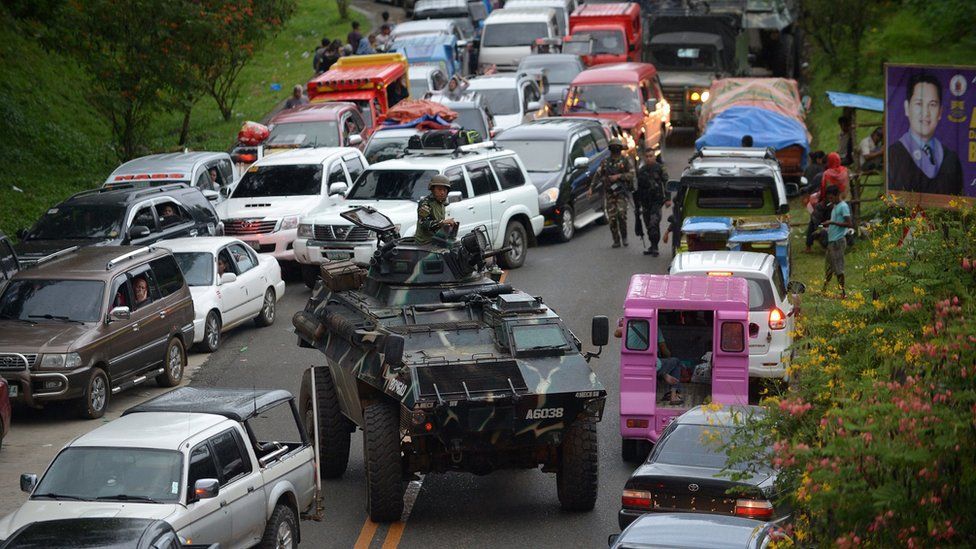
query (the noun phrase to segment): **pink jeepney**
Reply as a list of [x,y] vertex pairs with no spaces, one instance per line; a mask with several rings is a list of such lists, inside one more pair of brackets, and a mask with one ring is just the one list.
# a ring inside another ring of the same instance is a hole
[[[694,406],[711,403],[748,405],[748,371],[749,359],[747,342],[749,310],[748,287],[745,279],[733,277],[678,276],[635,274],[631,279],[624,305],[624,315],[619,333],[622,337],[620,367],[620,423],[624,459],[634,459],[647,451],[673,419]],[[669,391],[662,380],[662,390],[658,393],[657,359],[659,338],[663,338],[673,357],[680,359],[681,366],[674,376],[680,380],[681,404],[671,404],[670,398],[661,402],[660,397]]]

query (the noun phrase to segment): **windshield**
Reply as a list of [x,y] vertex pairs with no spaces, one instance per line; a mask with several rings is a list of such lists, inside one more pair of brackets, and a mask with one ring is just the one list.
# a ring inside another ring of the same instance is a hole
[[181,483],[182,455],[177,451],[130,448],[68,447],[57,456],[30,499],[71,499],[121,501],[178,502]]
[[17,319],[34,322],[46,320],[96,322],[101,319],[101,305],[103,294],[104,283],[100,281],[73,280],[19,279],[10,282],[0,298],[0,319]]
[[406,149],[410,136],[398,136],[382,138],[374,137],[369,143],[364,153],[369,164],[372,164],[383,161],[396,158]]
[[581,68],[577,63],[562,61],[555,62],[545,59],[545,55],[538,58],[526,58],[518,70],[545,69],[548,80],[551,84],[565,85],[570,83],[580,72]]
[[552,324],[540,324],[538,325],[527,325],[513,326],[512,331],[513,340],[515,351],[523,351],[543,349],[562,348],[567,348],[569,345],[565,338],[561,329],[558,325]]
[[613,54],[617,55],[626,53],[626,43],[623,33],[618,30],[598,30],[594,31],[584,31],[584,34],[588,34],[593,38],[594,42],[592,54]]
[[438,172],[430,170],[367,170],[357,181],[347,195],[347,199],[409,200],[418,201],[428,194],[427,182]]
[[707,70],[718,69],[716,49],[710,46],[660,45],[651,48],[652,61],[659,69],[663,68],[675,70]]
[[489,111],[495,116],[517,114],[519,113],[518,94],[515,89],[476,89],[477,93],[483,97],[487,105]]
[[323,167],[319,164],[313,165],[286,165],[252,166],[243,177],[232,194],[232,198],[267,197],[303,195],[319,195],[321,191]]
[[563,141],[515,140],[496,140],[502,147],[513,150],[518,154],[526,168],[530,172],[557,172],[562,171],[565,145]]
[[[733,432],[733,427],[713,425],[679,425],[663,439],[663,444],[659,444],[650,460],[656,463],[717,469],[724,469],[727,465],[727,456],[722,447],[731,439]],[[729,468],[741,470],[748,464],[740,463]]]
[[113,239],[119,236],[125,211],[123,208],[107,204],[73,204],[69,205],[60,205],[50,209],[41,217],[28,234],[25,240],[86,239]]
[[210,286],[213,282],[213,265],[214,261],[212,253],[202,252],[185,252],[181,253],[173,253],[180,267],[189,286]]
[[276,124],[271,130],[266,145],[270,146],[321,147],[340,147],[338,127],[335,121],[321,121],[319,122],[300,122]]
[[488,137],[488,130],[485,124],[485,117],[481,109],[477,108],[451,108],[457,113],[457,117],[454,122],[466,130],[473,130],[478,131],[482,141]]
[[602,84],[572,87],[567,97],[565,109],[569,112],[628,112],[635,113],[642,112],[640,97],[638,87],[632,84]]
[[531,46],[539,38],[548,38],[549,29],[545,22],[536,22],[534,23],[498,23],[485,26],[482,32],[481,47],[514,47]]

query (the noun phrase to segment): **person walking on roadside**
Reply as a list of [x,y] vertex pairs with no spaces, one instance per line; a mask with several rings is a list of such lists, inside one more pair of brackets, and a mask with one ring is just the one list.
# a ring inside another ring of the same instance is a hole
[[666,168],[658,160],[655,151],[648,149],[645,153],[645,164],[638,170],[636,190],[634,195],[635,211],[635,218],[643,222],[649,241],[649,248],[644,251],[644,255],[659,256],[658,246],[660,238],[661,210],[664,205],[671,206],[671,201],[666,189],[666,185],[669,178]]
[[604,202],[605,214],[609,224],[613,240],[612,248],[617,248],[628,245],[627,234],[627,209],[628,195],[632,194],[635,175],[633,167],[629,160],[622,153],[624,146],[620,138],[615,138],[610,141],[609,148],[612,155],[603,162],[596,176],[602,180],[604,187]]
[[320,46],[315,51],[313,57],[313,70],[318,74],[322,72],[321,68],[324,57],[331,46],[331,40],[327,38],[322,38]]
[[293,95],[285,102],[285,109],[289,109],[308,104],[308,99],[304,95],[304,89],[302,85],[296,84],[293,89]]
[[837,276],[841,291],[841,298],[846,298],[845,279],[845,254],[847,242],[846,237],[847,229],[854,227],[849,205],[841,199],[842,194],[837,186],[831,185],[826,190],[827,202],[832,205],[830,219],[821,223],[827,230],[827,238],[828,242],[826,255],[825,268],[824,293],[833,275]]
[[347,42],[353,49],[354,52],[358,47],[363,36],[359,31],[360,27],[360,23],[358,21],[354,21],[350,24],[352,29],[347,35]]
[[812,245],[817,236],[817,230],[823,221],[829,218],[831,205],[827,200],[826,191],[829,186],[836,186],[841,194],[846,193],[849,185],[849,174],[847,168],[841,165],[841,156],[836,152],[832,152],[827,155],[827,167],[821,176],[821,180],[817,202],[813,206],[807,230],[805,252],[812,253]]

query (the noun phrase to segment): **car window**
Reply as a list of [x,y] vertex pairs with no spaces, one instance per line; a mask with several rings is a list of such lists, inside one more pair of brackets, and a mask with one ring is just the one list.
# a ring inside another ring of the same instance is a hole
[[[212,181],[208,170],[204,170],[197,178],[194,186],[201,190],[218,190],[220,184]],[[219,175],[218,178],[219,181]]]
[[251,472],[251,465],[249,457],[243,450],[241,442],[234,430],[228,430],[212,438],[211,443],[220,471],[222,485],[229,483]]
[[205,442],[200,444],[192,450],[190,457],[190,462],[188,470],[188,477],[187,488],[188,502],[193,500],[194,489],[196,481],[204,479],[220,479],[214,459],[208,444]]
[[[227,273],[238,274],[237,266],[231,258],[230,253],[227,248],[223,248],[218,253],[218,257],[217,261],[218,265],[218,273],[221,274]],[[219,273],[221,265],[223,265],[224,269],[223,273]]]
[[474,196],[484,195],[497,190],[497,185],[489,168],[487,162],[482,161],[465,165],[472,183],[472,187]]
[[495,171],[502,189],[508,189],[523,185],[525,181],[524,175],[514,158],[509,157],[492,160],[491,164]]
[[523,105],[523,111],[529,111],[528,107],[529,103],[533,102],[537,102],[541,99],[539,91],[537,87],[532,83],[530,83],[525,86],[524,92]]
[[253,268],[256,264],[251,254],[240,244],[233,244],[228,247],[228,250],[237,266],[237,274],[242,274]]
[[603,131],[591,128],[590,131],[591,136],[594,140],[598,151],[602,151],[608,148],[609,144],[606,135]]
[[349,158],[345,159],[346,170],[348,171],[350,183],[356,181],[361,173],[366,169],[361,159],[359,156],[354,155]]
[[119,307],[130,307],[132,303],[131,288],[128,282],[128,278],[124,275],[116,276],[112,283],[112,293],[109,295],[113,296],[110,308]]
[[[159,223],[162,228],[166,228],[172,226],[181,224],[192,221],[192,218],[185,208],[174,201],[167,201],[156,204],[155,209],[159,219]],[[204,175],[208,176],[205,171]]]
[[451,191],[457,191],[461,192],[462,198],[468,198],[469,196],[466,182],[464,178],[462,169],[460,166],[447,169],[444,174],[451,182]]
[[587,157],[591,157],[597,153],[596,143],[594,141],[591,135],[587,134],[582,136],[580,140],[582,144],[584,153]]
[[774,288],[780,302],[781,301],[785,301],[787,296],[786,286],[781,269],[779,265],[778,260],[774,260],[773,267],[773,275],[772,279]]
[[130,310],[137,310],[147,305],[160,298],[158,287],[152,272],[147,264],[127,273],[132,291],[133,302],[130,306]]
[[350,113],[345,116],[344,121],[345,135],[346,143],[348,143],[348,139],[353,135],[361,133],[364,127],[361,115],[357,113]]
[[339,161],[335,161],[331,166],[328,173],[328,177],[327,184],[330,185],[334,183],[347,183],[345,174]]
[[12,248],[7,240],[0,241],[0,272],[4,273],[8,276],[12,275],[17,269],[17,262]]
[[182,546],[177,537],[173,532],[166,532],[151,544],[152,549],[180,549]]
[[130,227],[141,226],[147,227],[151,233],[159,232],[156,221],[157,216],[152,206],[147,205],[137,210]]
[[628,320],[626,333],[625,346],[628,350],[641,351],[645,351],[649,349],[650,345],[650,325],[648,320],[640,319]]
[[585,157],[586,155],[584,148],[584,142],[582,136],[573,143],[571,148],[569,158],[572,163],[576,158]]
[[182,288],[184,283],[183,276],[179,267],[174,258],[170,256],[166,256],[152,261],[150,265],[159,288],[160,295],[163,297],[173,294]]
[[[188,286],[209,286],[213,284],[214,258],[211,253],[203,252],[177,252],[173,254]],[[229,264],[225,258],[225,265]]]
[[229,159],[223,159],[218,162],[218,167],[220,176],[222,176],[222,184],[226,185],[233,182],[234,176],[233,165]]
[[440,90],[444,88],[447,84],[447,80],[446,76],[443,72],[438,70],[433,73],[432,77],[433,89],[436,90]]

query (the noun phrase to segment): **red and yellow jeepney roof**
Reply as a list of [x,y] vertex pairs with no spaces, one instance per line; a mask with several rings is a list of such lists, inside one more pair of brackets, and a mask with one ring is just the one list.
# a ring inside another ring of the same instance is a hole
[[340,58],[330,70],[309,81],[307,86],[310,99],[322,94],[331,92],[376,89],[382,89],[406,74],[408,65],[406,59],[402,54],[393,53],[389,54],[380,54],[349,56]]

